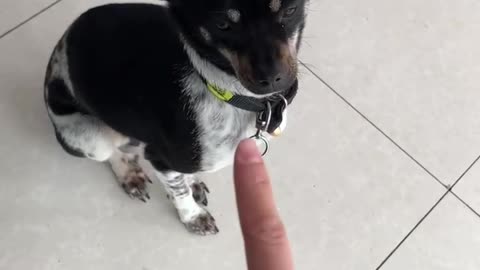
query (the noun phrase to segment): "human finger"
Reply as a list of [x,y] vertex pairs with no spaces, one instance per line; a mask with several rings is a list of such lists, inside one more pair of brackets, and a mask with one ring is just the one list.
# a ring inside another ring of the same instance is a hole
[[270,179],[262,158],[254,141],[248,140],[240,144],[235,155],[234,172],[235,186],[238,210],[244,239],[248,266],[250,270],[293,270],[293,265],[291,253],[285,229],[276,209]]

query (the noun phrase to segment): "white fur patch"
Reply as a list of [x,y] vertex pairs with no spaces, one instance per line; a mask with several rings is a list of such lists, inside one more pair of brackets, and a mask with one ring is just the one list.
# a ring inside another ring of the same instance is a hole
[[169,2],[166,0],[158,0],[157,4],[164,7],[169,7]]
[[272,12],[278,12],[280,9],[282,4],[281,0],[271,0],[270,4],[269,5],[270,8]]
[[229,9],[227,12],[227,14],[229,18],[232,22],[237,23],[240,21],[241,15],[240,11],[233,9]]
[[219,100],[208,91],[204,83],[196,73],[192,73],[184,79],[185,90],[184,91],[189,97],[197,118],[198,131],[200,143],[202,150],[202,157],[201,166],[203,171],[216,171],[225,167],[232,163],[235,150],[240,141],[255,134],[255,113],[241,110]]
[[90,159],[103,162],[110,158],[116,148],[123,144],[127,143],[128,139],[117,133],[106,126],[99,120],[93,117],[87,116],[77,113],[71,115],[61,116],[55,115],[49,108],[48,110],[49,114],[53,123],[67,145],[75,149],[78,149],[84,153]]
[[210,42],[211,40],[211,35],[209,31],[208,33],[208,30],[203,27],[200,27],[200,31],[202,35],[205,40],[205,41]]
[[199,216],[203,214],[206,214],[206,211],[195,202],[194,198],[191,195],[186,197],[180,198],[174,198],[173,202],[178,212],[180,219],[183,223],[187,223],[192,221],[194,220]]
[[[187,223],[192,221],[200,215],[207,214],[205,210],[197,204],[193,197],[193,194],[189,184],[194,181],[193,175],[189,175],[171,171],[164,173],[156,172],[158,178],[164,185],[168,193],[172,196],[172,200],[182,222]],[[188,189],[188,193],[178,196],[175,193],[169,186],[168,182],[174,181],[178,181],[177,178],[181,178],[181,183],[177,183]]]
[[[189,96],[191,104],[197,118],[198,132],[200,144],[202,148],[202,157],[201,166],[203,171],[208,172],[216,171],[232,164],[235,150],[240,142],[256,133],[255,122],[256,114],[252,112],[239,109],[217,99],[214,95],[210,93],[199,75],[203,76],[207,81],[221,88],[226,89],[237,94],[246,95],[257,97],[263,97],[254,94],[247,90],[243,86],[236,78],[225,73],[209,62],[199,56],[195,50],[185,43],[185,48],[195,69],[194,71],[188,73],[183,81],[184,85],[184,93]],[[267,139],[272,137],[266,134]]]

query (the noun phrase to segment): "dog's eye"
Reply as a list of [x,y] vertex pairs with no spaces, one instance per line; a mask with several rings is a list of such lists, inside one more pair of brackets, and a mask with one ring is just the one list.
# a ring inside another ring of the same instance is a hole
[[230,25],[229,22],[225,21],[218,21],[216,25],[218,29],[223,30],[221,31],[226,31],[230,29]]
[[295,14],[296,10],[297,12],[297,7],[292,7],[287,9],[286,9],[283,14],[283,18],[288,18]]

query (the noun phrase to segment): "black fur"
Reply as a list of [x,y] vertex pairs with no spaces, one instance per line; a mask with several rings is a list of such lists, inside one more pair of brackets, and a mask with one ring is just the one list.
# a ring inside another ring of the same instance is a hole
[[73,24],[67,40],[68,48],[67,52],[72,83],[76,86],[74,94],[90,113],[101,119],[108,125],[119,132],[128,136],[147,143],[146,154],[158,170],[173,170],[185,173],[198,172],[201,153],[195,134],[195,122],[190,118],[191,112],[183,105],[187,103],[180,90],[184,88],[180,84],[182,69],[190,65],[177,34],[177,27],[164,7],[144,4],[126,4],[124,5],[109,5],[93,9],[83,15]]
[[[188,71],[194,70],[184,49],[183,43],[179,36],[180,31],[194,49],[203,57],[228,74],[235,75],[235,70],[218,48],[225,48],[239,53],[252,61],[253,73],[262,76],[274,68],[276,53],[274,43],[285,42],[293,35],[293,28],[300,25],[303,31],[305,15],[303,10],[306,0],[282,0],[285,7],[295,4],[299,5],[299,11],[293,16],[278,23],[279,15],[272,13],[268,6],[269,0],[230,1],[220,0],[203,1],[197,0],[177,0],[171,2],[170,9],[156,5],[144,4],[112,4],[91,9],[76,20],[69,30],[66,42],[70,78],[74,89],[75,101],[69,94],[62,83],[55,80],[50,83],[50,94],[47,102],[54,113],[62,115],[77,111],[96,117],[118,132],[146,145],[145,155],[159,171],[175,171],[183,173],[194,173],[200,171],[202,154],[193,110],[188,105],[181,81]],[[240,10],[245,25],[236,32],[226,33],[216,28],[217,21],[224,19],[225,11],[230,8]],[[200,24],[212,32],[212,41],[206,42],[198,30]],[[73,149],[72,154],[82,156]]]
[[69,93],[64,81],[59,79],[55,79],[49,83],[49,94],[46,101],[49,107],[52,111],[54,113],[61,116],[65,115],[69,115],[74,113],[79,112],[80,108],[76,104],[75,100]]
[[[237,52],[249,60],[252,68],[250,82],[243,81],[246,87],[255,93],[264,94],[270,90],[266,90],[256,83],[269,75],[275,70],[279,54],[277,43],[281,42],[286,43],[288,38],[292,36],[295,29],[300,28],[299,46],[306,16],[304,7],[309,0],[282,0],[282,9],[274,14],[269,7],[270,0],[246,0],[240,1],[210,0],[206,1],[196,0],[179,0],[173,2],[171,9],[189,43],[193,45],[196,50],[207,59],[221,69],[233,75],[235,71],[225,57],[219,52],[218,48],[224,48]],[[241,17],[241,25],[232,25],[230,31],[219,30],[216,25],[220,22],[228,20],[225,12],[230,9],[240,10]],[[199,25],[204,27],[213,34],[211,44],[206,44],[198,30]],[[291,7],[298,7],[292,17],[282,18],[283,12]],[[288,89],[294,82],[295,77],[291,77],[288,84],[284,84],[281,90]]]

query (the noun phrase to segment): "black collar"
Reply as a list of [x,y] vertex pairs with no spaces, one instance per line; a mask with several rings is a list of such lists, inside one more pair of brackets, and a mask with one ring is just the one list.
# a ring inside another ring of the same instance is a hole
[[[263,130],[271,134],[279,127],[282,122],[283,117],[283,113],[286,108],[293,100],[297,93],[298,87],[298,81],[296,81],[292,87],[286,91],[264,98],[257,98],[249,96],[235,94],[227,90],[219,88],[219,87],[210,83],[202,76],[200,76],[209,91],[220,100],[240,109],[257,113],[257,118],[260,119],[266,115],[270,115],[267,127],[263,127]],[[257,120],[257,128],[262,129],[259,125]]]

